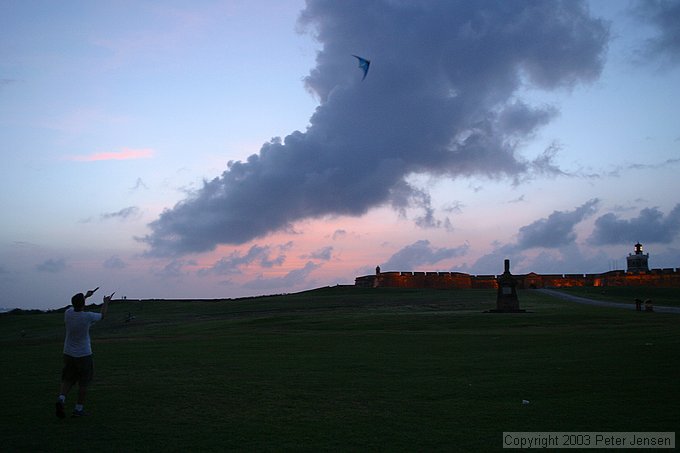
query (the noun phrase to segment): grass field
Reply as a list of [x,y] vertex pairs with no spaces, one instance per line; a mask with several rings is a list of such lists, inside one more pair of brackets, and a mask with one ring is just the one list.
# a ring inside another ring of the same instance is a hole
[[[525,314],[483,314],[496,303],[493,290],[418,290],[335,287],[288,295],[224,301],[112,301],[108,318],[92,328],[96,373],[86,406],[89,417],[59,420],[53,414],[59,382],[63,336],[63,313],[0,316],[0,380],[4,394],[0,423],[2,451],[378,451],[501,451],[503,431],[676,431],[680,417],[680,316],[570,304],[536,292],[524,291],[518,295]],[[66,403],[70,412],[76,396],[73,391]],[[130,324],[123,321],[128,311],[136,317]]]
[[676,288],[648,287],[639,287],[629,286],[627,287],[583,287],[563,288],[562,290],[569,293],[583,297],[615,302],[626,303],[634,305],[636,298],[644,301],[648,299],[652,300],[654,305],[680,307],[680,290]]

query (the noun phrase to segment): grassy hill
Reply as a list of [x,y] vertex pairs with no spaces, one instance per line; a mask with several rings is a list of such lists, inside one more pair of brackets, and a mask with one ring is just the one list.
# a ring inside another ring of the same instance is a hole
[[[3,451],[278,451],[283,450],[486,451],[501,450],[503,431],[674,431],[680,416],[678,377],[680,373],[680,316],[575,305],[531,291],[519,292],[521,306],[531,312],[523,314],[487,314],[482,311],[495,307],[495,292],[484,290],[422,290],[334,287],[287,295],[220,301],[113,301],[107,319],[92,328],[96,375],[86,406],[88,418],[58,420],[53,412],[60,377],[64,314],[0,315],[0,382],[4,391],[4,408],[0,416]],[[76,398],[73,391],[66,404],[69,412]],[[135,316],[131,322],[124,321],[129,312]]]

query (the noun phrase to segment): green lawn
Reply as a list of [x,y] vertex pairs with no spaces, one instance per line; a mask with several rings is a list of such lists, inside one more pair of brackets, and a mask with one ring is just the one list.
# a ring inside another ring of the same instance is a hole
[[636,298],[644,301],[648,299],[652,300],[654,305],[663,306],[671,306],[680,307],[680,289],[676,288],[646,287],[624,286],[626,287],[589,287],[559,288],[561,290],[578,296],[613,302],[628,303],[634,306]]
[[[63,314],[0,315],[0,382],[5,391],[0,423],[1,451],[358,451],[500,451],[502,431],[675,431],[680,414],[678,377],[680,373],[680,316],[570,304],[532,291],[520,292],[520,303],[530,314],[483,314],[496,303],[493,290],[418,290],[335,287],[289,295],[225,301],[114,301],[108,318],[92,330],[97,375],[89,393],[88,418],[58,420],[53,414],[60,373]],[[132,323],[123,322],[128,311],[136,315]],[[76,397],[73,393],[66,404],[69,411]]]

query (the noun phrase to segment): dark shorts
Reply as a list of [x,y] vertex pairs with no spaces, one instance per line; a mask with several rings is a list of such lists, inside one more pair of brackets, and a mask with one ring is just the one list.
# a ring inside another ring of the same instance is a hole
[[64,367],[62,371],[62,381],[66,382],[77,383],[82,387],[87,387],[92,380],[94,373],[93,357],[90,355],[82,357],[74,357],[64,354]]

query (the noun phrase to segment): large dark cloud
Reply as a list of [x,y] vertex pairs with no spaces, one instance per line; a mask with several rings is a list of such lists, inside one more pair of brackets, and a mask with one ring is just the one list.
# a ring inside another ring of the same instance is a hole
[[[556,211],[547,217],[535,221],[519,229],[517,242],[504,244],[496,243],[493,251],[479,258],[467,271],[474,273],[500,273],[499,269],[504,259],[510,259],[519,273],[532,271],[545,273],[604,272],[612,269],[612,259],[599,249],[586,248],[587,252],[582,251],[577,245],[575,226],[594,214],[599,203],[598,199],[593,199],[570,211]],[[635,218],[623,219],[611,212],[602,215],[595,220],[593,231],[586,241],[590,245],[621,245],[622,259],[617,265],[619,269],[625,261],[625,253],[632,251],[633,244],[637,241],[654,244],[671,244],[680,234],[680,204],[678,204],[666,215],[657,208],[643,208]],[[677,250],[666,246],[653,251],[655,267],[677,267]],[[525,251],[534,248],[541,248],[540,253],[532,257]]]
[[517,270],[522,268],[525,259],[520,248],[515,244],[505,244],[495,243],[494,248],[491,252],[477,259],[471,266],[462,268],[458,266],[451,270],[465,271],[474,274],[491,274],[495,275],[503,273],[504,269],[504,259],[511,259],[511,272],[516,273]]
[[655,31],[654,36],[647,41],[644,51],[648,56],[660,59],[671,64],[676,64],[680,63],[680,23],[680,1],[674,0],[644,0],[638,2],[638,6],[635,9],[635,14],[644,19],[654,27]]
[[588,241],[592,244],[602,245],[625,244],[631,244],[637,241],[645,243],[671,243],[680,233],[680,204],[677,204],[666,216],[657,208],[645,208],[640,211],[638,216],[630,219],[621,219],[616,214],[608,213],[598,218],[595,222],[595,228]]
[[[608,25],[590,16],[585,3],[573,0],[545,2],[525,1],[430,1],[426,2],[309,0],[299,23],[314,34],[322,46],[315,67],[306,79],[306,87],[320,100],[305,132],[295,131],[283,139],[274,139],[245,161],[231,162],[227,170],[150,223],[151,233],[143,239],[150,247],[150,254],[169,255],[208,251],[218,244],[239,244],[287,227],[297,220],[332,215],[360,215],[377,206],[390,203],[400,208],[407,199],[426,210],[418,222],[424,226],[436,226],[427,198],[404,181],[409,174],[422,173],[448,177],[476,175],[504,177],[554,169],[544,155],[535,163],[520,157],[518,147],[557,114],[554,107],[530,105],[518,98],[520,88],[529,86],[555,90],[599,77],[608,40]],[[352,53],[372,59],[369,75],[363,82]]]
[[308,256],[304,256],[309,258],[323,261],[327,261],[331,260],[332,256],[333,248],[332,246],[326,246],[309,254]]
[[575,226],[589,216],[595,213],[599,199],[592,199],[581,206],[571,211],[555,211],[546,218],[540,219],[519,229],[517,245],[521,249],[537,247],[550,248],[558,248],[562,246],[572,244],[576,239]]
[[[511,259],[514,268],[527,272],[531,270],[543,272],[553,272],[564,263],[564,259],[556,259],[556,255],[564,255],[565,251],[573,258],[577,236],[574,228],[584,220],[595,213],[599,203],[599,199],[592,199],[569,211],[555,211],[547,217],[539,219],[518,229],[517,242],[504,244],[497,243],[494,250],[488,254],[481,257],[469,268],[472,273],[502,273],[503,259]],[[536,248],[546,249],[535,259],[529,260],[524,252]]]
[[[270,268],[282,265],[286,258],[282,251],[272,258],[272,249],[268,246],[253,245],[244,255],[239,251],[232,251],[229,255],[218,260],[213,266],[208,269],[198,271],[199,275],[217,274],[215,275],[240,274],[242,267],[255,262],[261,266],[266,268]],[[285,248],[284,245],[281,249]]]
[[390,271],[416,271],[424,265],[432,265],[446,259],[464,255],[470,247],[466,244],[455,248],[433,248],[428,240],[420,240],[403,248],[391,256],[381,267],[385,270]]

